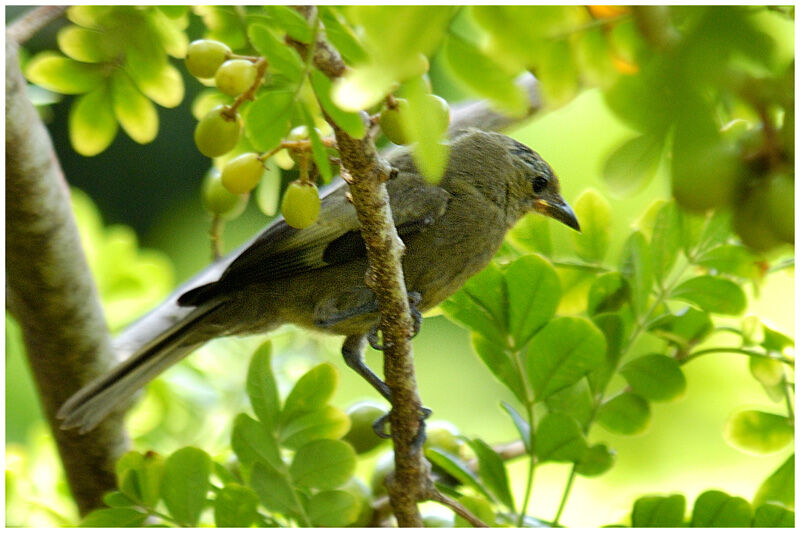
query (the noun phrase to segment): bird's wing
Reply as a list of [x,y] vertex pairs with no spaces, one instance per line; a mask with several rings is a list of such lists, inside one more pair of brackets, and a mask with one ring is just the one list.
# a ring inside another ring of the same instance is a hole
[[[358,219],[354,208],[345,196],[347,187],[342,185],[335,188],[323,198],[318,219],[311,227],[300,230],[291,227],[281,218],[273,223],[247,248],[233,261],[221,276],[216,289],[224,291],[239,288],[252,283],[283,278],[324,267],[354,260],[365,255],[365,246],[360,234]],[[387,184],[394,221],[401,238],[409,236],[422,230],[443,215],[450,195],[444,189],[427,183],[416,174],[403,172]]]

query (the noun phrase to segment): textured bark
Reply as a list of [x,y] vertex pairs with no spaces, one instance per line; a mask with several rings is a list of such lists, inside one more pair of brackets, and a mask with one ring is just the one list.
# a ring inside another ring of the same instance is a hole
[[[72,216],[68,189],[47,131],[26,95],[26,85],[19,68],[17,42],[10,38],[6,43],[6,232],[7,308],[20,324],[28,360],[45,415],[53,433],[72,493],[82,514],[102,505],[102,495],[115,487],[114,462],[129,446],[120,415],[112,416],[92,432],[84,435],[60,430],[56,412],[66,399],[94,377],[106,371],[114,361],[107,329],[97,293],[80,244],[77,228]],[[27,29],[18,33],[23,36],[31,31]]]

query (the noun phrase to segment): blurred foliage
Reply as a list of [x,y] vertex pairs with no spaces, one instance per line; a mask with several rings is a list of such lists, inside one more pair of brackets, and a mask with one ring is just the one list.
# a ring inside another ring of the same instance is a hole
[[[503,388],[508,426],[524,444],[526,489],[516,490],[515,471],[484,439],[463,437],[455,427],[430,432],[426,451],[439,486],[493,526],[558,524],[576,478],[602,476],[617,464],[614,435],[640,435],[650,429],[658,405],[691,394],[688,363],[716,353],[747,358],[750,374],[774,408],[735,407],[723,430],[730,445],[753,454],[786,453],[794,433],[794,340],[748,312],[770,273],[793,266],[794,210],[794,8],[753,7],[495,6],[447,7],[323,6],[310,22],[286,6],[106,7],[72,7],[56,41],[63,55],[44,51],[24,60],[27,79],[52,93],[30,89],[42,113],[62,94],[81,95],[71,103],[69,127],[73,148],[84,155],[99,154],[113,141],[119,124],[139,144],[153,141],[160,125],[154,103],[173,108],[183,99],[183,80],[169,57],[184,58],[192,27],[266,69],[242,96],[223,95],[209,78],[191,108],[200,122],[217,105],[242,116],[244,127],[232,150],[212,160],[216,176],[234,156],[256,151],[265,167],[254,196],[259,209],[271,217],[296,169],[310,166],[309,179],[329,182],[337,163],[322,110],[354,138],[373,134],[381,144],[400,139],[411,146],[418,166],[433,182],[442,174],[447,154],[447,108],[436,97],[480,96],[509,115],[524,113],[528,98],[514,80],[528,70],[538,77],[548,121],[589,88],[597,88],[613,114],[630,129],[599,170],[605,189],[627,198],[648,189],[657,175],[668,181],[675,201],[658,201],[645,208],[632,230],[624,225],[625,214],[597,190],[583,190],[574,203],[584,233],[568,233],[538,216],[528,216],[513,230],[495,262],[441,306],[447,317],[469,328],[472,348]],[[331,366],[313,366],[319,351],[335,352],[328,342],[289,331],[271,335],[275,355],[258,338],[210,343],[166,381],[155,381],[131,418],[137,448],[178,451],[127,455],[118,464],[119,491],[106,497],[109,507],[86,517],[83,526],[141,525],[147,520],[172,525],[362,525],[381,518],[370,511],[391,468],[391,452],[376,459],[366,424],[381,408],[341,410],[329,404],[339,378]],[[89,199],[77,192],[72,202],[110,326],[114,331],[156,304],[173,284],[170,263],[150,251],[138,250],[134,233],[120,226],[104,227]],[[624,526],[765,527],[794,525],[794,455],[761,481],[750,501],[715,489],[702,492],[689,510],[684,494],[648,495],[634,501]],[[77,522],[44,436],[37,433],[26,449],[7,447],[7,522],[11,525],[69,525]],[[567,465],[567,482],[558,508],[528,512],[534,470],[538,481],[552,463]],[[331,81],[299,53],[322,29],[349,66],[345,77]],[[355,112],[365,109],[386,128],[385,115],[395,111],[400,137],[366,126]],[[229,416],[246,402],[238,378],[248,352],[253,352],[246,391],[255,415]],[[464,525],[463,520],[426,513],[426,524],[439,527]],[[7,350],[20,349],[13,323],[7,332]],[[209,392],[204,375],[219,375],[218,389]],[[605,146],[605,131],[596,130],[590,143]],[[247,194],[231,202],[241,213]],[[359,478],[373,477],[371,490]]]

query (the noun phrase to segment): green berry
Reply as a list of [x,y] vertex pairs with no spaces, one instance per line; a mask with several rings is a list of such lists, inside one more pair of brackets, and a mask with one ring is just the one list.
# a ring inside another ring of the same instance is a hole
[[794,206],[795,208],[794,181],[793,176],[789,176],[780,174],[777,174],[771,177],[767,190],[767,208],[765,214],[768,224],[778,238],[787,243],[794,244]]
[[376,497],[386,493],[387,489],[385,483],[387,476],[393,472],[395,465],[393,452],[389,451],[377,459],[370,480],[370,484],[372,492]]
[[356,477],[352,477],[347,483],[338,490],[346,491],[356,498],[360,506],[360,511],[358,517],[351,523],[346,525],[350,527],[367,527],[370,523],[374,512],[371,503],[371,494],[370,490],[363,481]]
[[359,402],[348,409],[347,413],[351,423],[350,430],[342,439],[350,443],[358,454],[365,453],[375,448],[384,442],[375,432],[373,428],[373,423],[388,412],[385,408],[377,404],[370,402]]
[[313,183],[296,180],[290,183],[284,195],[281,207],[281,212],[289,226],[299,229],[307,228],[315,222],[319,214],[320,208],[320,200],[317,188]]
[[379,124],[384,134],[389,140],[395,144],[401,145],[408,144],[409,140],[403,124],[403,115],[408,111],[408,101],[404,99],[396,99],[397,104],[395,108],[388,108],[383,110],[379,118]]
[[243,154],[227,162],[222,170],[221,180],[226,189],[235,194],[241,194],[248,193],[253,190],[260,181],[264,171],[264,166],[258,155],[252,152]]
[[432,127],[437,129],[435,131],[443,132],[447,130],[450,122],[450,111],[448,103],[442,98],[433,94],[426,95],[426,103],[425,107],[430,114]]
[[232,150],[238,142],[242,128],[242,120],[237,112],[233,120],[224,113],[226,106],[220,105],[208,112],[199,122],[195,130],[194,136],[195,142],[200,152],[209,157],[218,157]]
[[[752,249],[761,252],[769,250],[777,246],[780,242],[766,219],[768,206],[767,192],[760,182],[748,188],[733,209],[733,227],[743,243]],[[760,179],[754,176],[747,176],[752,181]]]
[[230,48],[223,43],[216,41],[203,39],[194,41],[188,46],[185,58],[185,63],[188,70],[191,74],[198,78],[205,79],[214,77],[218,69],[226,60],[232,52]]
[[460,444],[458,438],[458,430],[452,423],[445,421],[431,421],[426,428],[426,441],[424,445],[425,448],[434,447],[442,450],[455,456],[458,456],[460,451]]
[[292,129],[288,135],[287,140],[291,141],[295,141],[304,140],[309,138],[308,129],[306,125],[301,125]]
[[242,59],[232,59],[224,62],[216,72],[215,81],[217,88],[222,92],[230,96],[237,96],[245,92],[253,85],[256,80],[257,74],[257,67],[250,61]]
[[247,196],[232,193],[225,188],[222,183],[220,171],[213,166],[205,175],[202,186],[202,202],[204,207],[210,214],[219,216],[225,219],[232,219],[238,217],[245,209],[247,202]]

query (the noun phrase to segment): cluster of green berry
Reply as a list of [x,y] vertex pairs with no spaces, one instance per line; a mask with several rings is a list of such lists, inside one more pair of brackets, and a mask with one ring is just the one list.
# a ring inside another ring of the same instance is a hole
[[[209,157],[219,157],[233,150],[239,141],[243,126],[237,103],[257,88],[264,73],[258,68],[263,59],[250,57],[236,56],[227,45],[221,42],[204,39],[192,42],[188,48],[185,60],[188,71],[201,80],[214,79],[215,85],[223,93],[238,99],[233,105],[219,105],[213,108],[199,121],[194,134],[195,142],[200,152]],[[213,167],[206,175],[203,186],[203,201],[206,208],[213,214],[225,219],[235,218],[242,212],[246,204],[248,194],[258,185],[265,171],[264,162],[269,155],[247,152],[227,161],[220,171]],[[300,162],[300,179],[289,184],[281,204],[281,212],[289,226],[301,229],[312,225],[317,219],[321,207],[317,186],[309,179],[307,150],[301,149],[292,152],[294,158]],[[308,135],[305,127],[295,128],[288,137],[289,141],[307,141]]]

